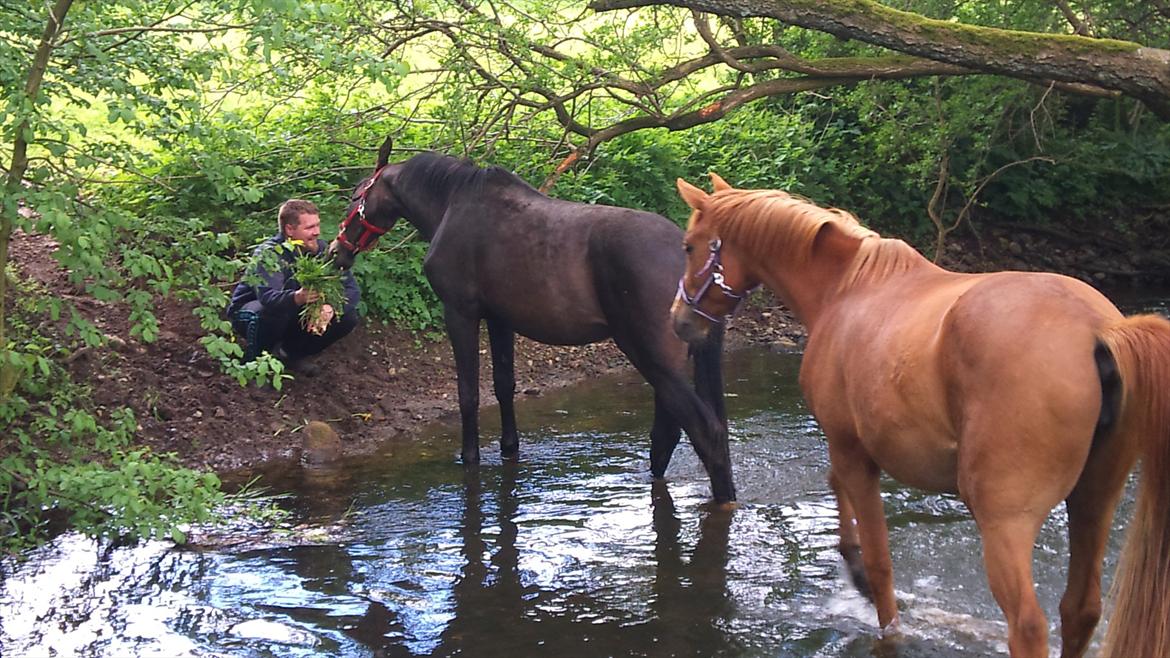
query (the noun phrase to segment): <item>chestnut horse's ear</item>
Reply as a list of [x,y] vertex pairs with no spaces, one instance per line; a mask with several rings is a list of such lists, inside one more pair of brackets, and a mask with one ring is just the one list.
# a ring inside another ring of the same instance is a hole
[[692,209],[700,209],[704,202],[708,196],[706,192],[682,179],[678,178],[676,181],[676,186],[681,197]]
[[714,172],[710,172],[709,174],[713,187],[713,191],[716,192],[732,189],[732,186],[726,182],[723,178]]
[[383,168],[388,162],[389,156],[392,149],[392,136],[388,136],[379,149],[378,154],[378,158],[376,168]]

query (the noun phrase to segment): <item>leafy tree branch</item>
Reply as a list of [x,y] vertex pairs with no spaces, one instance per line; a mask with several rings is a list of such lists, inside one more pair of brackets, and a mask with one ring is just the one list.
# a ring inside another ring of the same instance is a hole
[[[29,164],[28,147],[32,137],[32,117],[27,114],[20,119],[16,128],[12,148],[12,155],[5,182],[3,206],[0,210],[0,357],[6,357],[0,360],[0,402],[6,399],[10,391],[10,382],[16,375],[13,371],[17,365],[8,357],[9,347],[6,334],[7,276],[9,244],[13,228],[18,218],[25,174]],[[23,92],[25,111],[31,113],[32,106],[36,103],[56,38],[63,28],[66,16],[72,4],[72,0],[57,0],[51,10],[40,41],[28,72]]]
[[[1167,52],[1124,41],[980,27],[899,12],[871,2],[787,3],[764,0],[680,0],[672,3],[647,0],[600,0],[591,6],[599,10],[638,6],[650,8],[597,26],[583,27],[567,5],[528,11],[490,0],[453,0],[424,9],[415,6],[379,23],[376,37],[386,45],[385,54],[421,49],[437,54],[439,66],[412,70],[418,103],[430,102],[438,94],[419,90],[461,86],[471,109],[460,114],[469,124],[459,138],[463,149],[491,152],[497,139],[512,138],[542,116],[549,116],[564,130],[559,162],[540,187],[548,191],[565,171],[589,160],[600,144],[636,131],[658,128],[681,130],[723,119],[729,112],[755,100],[876,80],[1003,74],[1069,93],[1107,98],[1129,93],[1160,112],[1165,66],[1156,65]],[[797,56],[768,24],[745,16],[772,18],[854,39],[867,30],[876,34],[867,42],[903,51],[899,54],[868,53],[851,55]],[[692,9],[686,15],[653,5],[673,5]],[[702,10],[722,14],[717,25]]]

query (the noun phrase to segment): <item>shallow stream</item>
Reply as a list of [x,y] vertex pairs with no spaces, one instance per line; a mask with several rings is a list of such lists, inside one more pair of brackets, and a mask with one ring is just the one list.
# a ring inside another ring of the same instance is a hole
[[[180,549],[161,542],[100,552],[77,536],[64,536],[23,564],[4,563],[0,572],[0,656],[537,656],[1006,656],[1006,627],[985,583],[976,526],[953,496],[923,494],[887,481],[884,490],[904,633],[898,640],[878,640],[872,608],[845,582],[835,547],[835,504],[826,483],[826,447],[795,386],[800,355],[753,349],[730,354],[726,365],[734,467],[741,505],[731,512],[710,509],[707,479],[685,439],[676,452],[666,482],[651,482],[647,469],[651,390],[632,373],[608,377],[519,404],[522,462],[501,464],[493,437],[498,425],[493,409],[484,410],[484,464],[465,470],[457,461],[457,426],[437,424],[377,455],[312,470],[291,467],[269,481],[295,518],[294,530],[211,550]],[[1062,508],[1045,525],[1035,552],[1035,576],[1057,646],[1056,606],[1063,588],[1067,552]],[[1106,567],[1111,575],[1123,521],[1117,523]],[[1130,308],[1166,307],[1137,300]]]

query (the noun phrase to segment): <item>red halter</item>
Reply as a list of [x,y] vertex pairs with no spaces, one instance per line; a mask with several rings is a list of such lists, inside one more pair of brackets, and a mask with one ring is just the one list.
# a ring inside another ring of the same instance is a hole
[[[365,205],[367,193],[377,180],[385,165],[378,168],[359,192],[357,203],[339,227],[337,241],[355,254],[372,247],[374,243],[387,229],[376,226],[368,221],[365,216]],[[358,237],[356,247],[344,236],[348,225],[356,217],[360,222],[363,231]]]

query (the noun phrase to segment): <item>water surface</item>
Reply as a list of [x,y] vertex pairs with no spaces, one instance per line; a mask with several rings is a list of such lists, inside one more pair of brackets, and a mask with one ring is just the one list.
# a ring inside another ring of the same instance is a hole
[[[666,482],[652,482],[647,471],[651,390],[632,373],[613,376],[520,403],[521,463],[499,462],[494,409],[484,411],[484,464],[469,470],[457,463],[458,431],[451,423],[422,429],[411,441],[396,442],[383,453],[312,471],[287,467],[269,483],[294,493],[284,501],[298,524],[293,531],[214,550],[192,550],[161,543],[96,552],[91,543],[70,535],[43,549],[27,565],[6,564],[0,590],[0,653],[6,656],[538,656],[1006,656],[1006,627],[985,583],[977,528],[957,499],[884,484],[895,573],[905,633],[898,641],[879,641],[872,608],[844,581],[837,553],[835,503],[828,489],[826,445],[795,387],[800,356],[755,349],[731,354],[727,365],[733,460],[741,506],[730,512],[710,509],[708,480],[685,439],[676,452]],[[1056,606],[1063,588],[1067,552],[1062,508],[1046,523],[1035,553],[1036,578],[1057,644]],[[1121,538],[1119,530],[1110,549],[1109,572]]]

